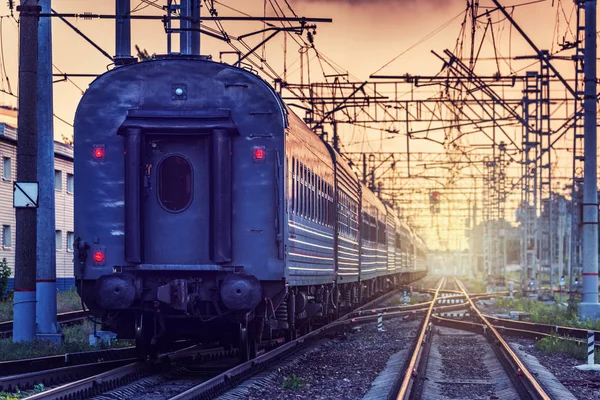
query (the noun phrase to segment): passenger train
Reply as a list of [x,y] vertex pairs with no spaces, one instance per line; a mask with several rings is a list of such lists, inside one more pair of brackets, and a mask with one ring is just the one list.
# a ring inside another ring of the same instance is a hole
[[292,338],[310,329],[312,324],[324,323],[381,293],[425,276],[427,269],[426,245],[398,216],[361,182],[345,161],[284,104],[272,87],[251,71],[216,62],[201,56],[158,56],[153,59],[116,68],[96,78],[82,98],[75,117],[75,274],[78,290],[87,307],[102,320],[103,328],[117,333],[120,338],[135,339],[142,355],[158,344],[185,337],[205,341],[241,342],[244,357],[253,357],[260,340]]

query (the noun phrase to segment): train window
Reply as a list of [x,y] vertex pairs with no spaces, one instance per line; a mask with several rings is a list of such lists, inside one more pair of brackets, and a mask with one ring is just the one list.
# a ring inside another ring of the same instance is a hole
[[316,213],[316,217],[317,223],[321,224],[322,223],[321,218],[322,201],[321,190],[321,179],[317,174],[316,179]]
[[293,156],[292,161],[292,177],[291,192],[292,212],[295,212],[296,202],[296,192],[295,194],[296,188],[296,166],[295,159]]
[[313,204],[312,211],[313,209],[312,215],[312,219],[314,222],[318,222],[317,219],[318,210],[316,196],[317,198],[316,181],[316,175],[314,171],[313,171],[311,175],[311,179],[312,199],[312,206]]
[[312,210],[312,218],[313,222],[316,222],[317,211],[316,202],[316,176],[313,170],[311,173],[311,190]]
[[374,243],[377,242],[377,228],[376,221],[375,217],[370,217],[370,241]]
[[188,207],[192,200],[192,168],[189,162],[185,158],[176,155],[172,155],[165,158],[160,162],[158,172],[158,194],[159,200],[162,206],[169,211],[174,212],[179,212]]
[[304,188],[304,166],[301,162],[299,165],[299,214],[300,216],[304,216],[304,209],[305,205],[304,194],[305,193]]

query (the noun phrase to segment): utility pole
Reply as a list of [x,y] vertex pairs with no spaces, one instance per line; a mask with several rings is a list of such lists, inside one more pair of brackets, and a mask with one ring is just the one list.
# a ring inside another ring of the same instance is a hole
[[585,2],[585,45],[584,68],[585,81],[584,94],[584,159],[583,218],[582,224],[583,238],[583,297],[579,312],[579,319],[597,319],[600,315],[600,310],[598,302],[598,201],[597,178],[597,152],[596,148],[597,142],[597,116],[596,79],[597,75],[596,68],[596,12],[597,4],[596,0],[580,0]]
[[180,0],[180,8],[181,16],[184,17],[192,18],[192,21],[188,20],[182,19],[180,23],[180,53],[187,55],[200,55],[200,0]]
[[[17,182],[37,182],[37,164],[38,140],[37,133],[38,125],[37,118],[38,86],[38,22],[40,9],[37,0],[21,0],[19,9],[20,15],[19,48],[19,79],[17,165]],[[37,210],[34,206],[26,208],[16,208],[16,243],[15,266],[13,338],[13,342],[33,341],[36,334],[35,318],[36,310],[36,237]]]
[[[37,83],[38,87],[37,102],[38,146],[37,175],[39,183],[39,191],[37,223],[36,291],[37,297],[36,311],[37,331],[37,338],[45,340],[50,340],[58,344],[62,343],[62,335],[57,324],[56,275],[55,206],[54,155],[53,108],[52,67],[51,18],[40,18],[38,28],[38,74]],[[39,4],[43,13],[51,13],[51,0],[39,0]]]
[[116,0],[116,54],[114,58],[116,65],[122,65],[127,64],[133,61],[131,54],[131,19],[128,17],[131,11],[130,6],[130,0]]

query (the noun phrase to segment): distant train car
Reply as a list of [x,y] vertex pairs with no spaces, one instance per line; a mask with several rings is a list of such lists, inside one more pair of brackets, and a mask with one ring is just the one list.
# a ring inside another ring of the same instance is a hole
[[421,266],[424,248],[370,190],[360,184],[355,173],[295,115],[290,112],[270,86],[252,72],[197,57],[166,56],[113,69],[95,80],[82,98],[75,117],[75,236],[75,273],[78,290],[86,305],[103,320],[103,327],[123,338],[135,338],[142,355],[156,344],[187,337],[203,341],[240,342],[244,357],[252,357],[260,341],[284,336],[290,338],[310,329],[312,321],[329,321],[343,309],[351,308],[387,289],[423,276],[419,268],[409,268],[411,256],[415,266]]

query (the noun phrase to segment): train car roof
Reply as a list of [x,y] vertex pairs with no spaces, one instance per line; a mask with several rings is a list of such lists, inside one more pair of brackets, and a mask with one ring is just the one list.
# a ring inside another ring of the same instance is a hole
[[305,124],[303,120],[287,107],[288,115],[288,129],[292,131],[299,136],[306,146],[310,147],[314,154],[322,160],[328,160],[327,164],[333,168],[334,160],[331,155],[327,145]]
[[379,198],[369,189],[363,184],[361,182],[361,186],[362,196],[363,202],[366,202],[374,206],[378,209],[379,213],[382,214],[386,215],[386,210],[385,206]]

